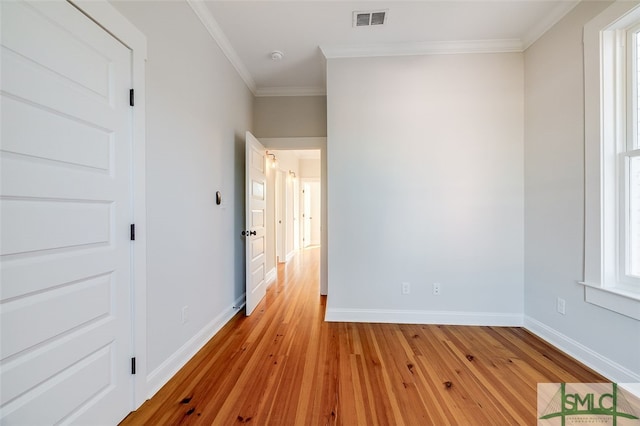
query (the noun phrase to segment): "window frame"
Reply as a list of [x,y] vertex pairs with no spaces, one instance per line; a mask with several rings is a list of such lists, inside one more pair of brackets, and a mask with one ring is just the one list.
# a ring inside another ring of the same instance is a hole
[[[632,228],[629,214],[632,208],[630,199],[631,179],[631,162],[633,158],[640,158],[639,132],[640,134],[639,111],[640,82],[638,74],[640,70],[640,50],[638,45],[640,41],[640,12],[635,23],[625,30],[626,41],[625,57],[626,73],[626,86],[633,88],[626,102],[626,137],[620,141],[619,150],[618,172],[619,178],[618,186],[620,227],[619,234],[619,250],[623,255],[619,256],[619,285],[624,286],[629,286],[631,291],[640,291],[640,273],[633,274],[631,270],[632,238],[631,239]],[[624,91],[629,95],[629,90]],[[636,254],[640,257],[640,251]]]
[[[631,121],[638,116],[633,107],[637,105],[637,99],[627,95],[627,85],[638,78],[630,71],[637,68],[627,61],[628,51],[634,52],[636,48],[630,45],[628,36],[632,28],[640,31],[640,5],[618,0],[584,27],[585,127],[585,251],[584,280],[580,283],[585,285],[585,301],[636,319],[640,321],[640,279],[627,274],[628,256],[627,230],[629,225],[627,212],[628,192],[628,154],[632,151],[627,144],[630,131],[636,128]],[[637,134],[631,139],[632,147],[637,147]]]

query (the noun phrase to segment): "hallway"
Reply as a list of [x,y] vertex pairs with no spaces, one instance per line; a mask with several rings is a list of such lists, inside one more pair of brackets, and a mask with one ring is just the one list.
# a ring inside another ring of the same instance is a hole
[[300,250],[289,263],[278,265],[278,281],[267,290],[267,295],[250,318],[239,313],[166,385],[137,411],[123,421],[122,425],[232,424],[243,423],[258,425],[319,425],[334,424],[353,425],[536,424],[536,383],[541,382],[598,382],[603,378],[520,328],[348,323],[328,323],[323,321],[326,298],[319,296],[319,248]]

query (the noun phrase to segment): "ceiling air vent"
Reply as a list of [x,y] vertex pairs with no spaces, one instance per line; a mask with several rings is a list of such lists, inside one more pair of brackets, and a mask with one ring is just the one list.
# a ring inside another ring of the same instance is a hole
[[384,25],[386,21],[387,10],[378,10],[374,11],[353,11],[353,27],[358,27],[377,26]]

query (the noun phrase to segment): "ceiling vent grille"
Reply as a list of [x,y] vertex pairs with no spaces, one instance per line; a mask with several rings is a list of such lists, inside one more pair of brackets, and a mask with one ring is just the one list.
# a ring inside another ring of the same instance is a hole
[[353,27],[361,27],[376,26],[380,26],[385,24],[387,19],[387,10],[377,10],[373,11],[353,11]]

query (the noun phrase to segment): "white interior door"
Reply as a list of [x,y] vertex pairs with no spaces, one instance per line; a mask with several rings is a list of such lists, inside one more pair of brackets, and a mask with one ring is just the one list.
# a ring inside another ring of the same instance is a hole
[[293,221],[292,225],[293,229],[293,249],[297,251],[300,247],[300,223],[299,218],[301,217],[300,210],[300,204],[299,189],[298,180],[294,179],[292,186],[293,202]]
[[309,219],[310,229],[310,245],[320,245],[321,239],[321,199],[320,182],[315,181],[310,183],[309,187],[310,191],[310,215]]
[[130,237],[129,226],[132,215],[131,174],[131,109],[128,102],[131,85],[131,51],[68,2],[2,2],[1,18],[1,162],[0,221],[1,237],[0,332],[0,423],[38,425],[74,422],[80,424],[117,424],[133,407],[133,383],[129,368],[132,353]]
[[244,232],[246,243],[246,316],[250,315],[265,295],[266,291],[265,269],[266,257],[266,235],[265,231],[266,209],[266,194],[267,190],[265,170],[266,164],[265,147],[248,131],[246,135],[245,178],[246,186],[245,190],[246,196],[246,228]]
[[287,228],[286,213],[286,175],[284,171],[278,170],[276,173],[276,182],[275,187],[276,199],[275,203],[276,207],[276,252],[277,260],[280,264],[286,262],[286,232]]
[[311,245],[311,225],[310,221],[311,217],[311,191],[309,183],[304,183],[303,186],[303,247],[307,247]]

